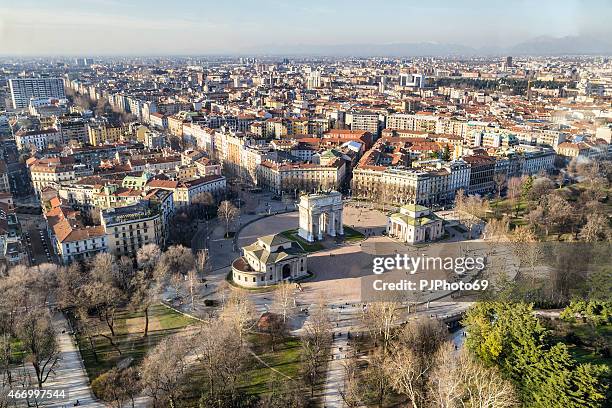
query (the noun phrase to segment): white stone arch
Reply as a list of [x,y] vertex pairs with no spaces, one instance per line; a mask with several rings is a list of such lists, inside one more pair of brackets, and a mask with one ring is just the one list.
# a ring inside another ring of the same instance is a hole
[[304,239],[310,242],[323,239],[326,234],[333,237],[339,235],[343,235],[343,208],[342,197],[339,192],[331,191],[333,192],[306,195],[302,196],[298,205],[299,213],[299,230],[298,235]]

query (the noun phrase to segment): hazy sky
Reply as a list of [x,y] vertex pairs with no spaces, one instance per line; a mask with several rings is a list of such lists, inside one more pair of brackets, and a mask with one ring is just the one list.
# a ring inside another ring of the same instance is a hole
[[371,44],[432,41],[476,46],[507,46],[540,36],[594,35],[612,39],[612,0],[412,0],[398,1],[372,0],[322,1],[258,0],[254,1],[228,0],[219,1],[191,0],[0,0],[0,54],[40,55],[163,54],[222,54],[255,52],[294,45]]

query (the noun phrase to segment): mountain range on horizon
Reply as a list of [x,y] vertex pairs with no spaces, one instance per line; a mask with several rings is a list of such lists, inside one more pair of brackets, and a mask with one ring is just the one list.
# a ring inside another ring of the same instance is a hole
[[404,42],[380,44],[358,44],[314,45],[301,44],[295,45],[281,45],[262,47],[251,51],[259,54],[298,55],[358,57],[376,56],[385,57],[432,56],[496,56],[500,55],[549,56],[574,55],[612,55],[612,41],[590,36],[567,36],[562,38],[548,37],[539,37],[507,47],[488,46],[484,47],[472,47],[459,44],[432,42]]

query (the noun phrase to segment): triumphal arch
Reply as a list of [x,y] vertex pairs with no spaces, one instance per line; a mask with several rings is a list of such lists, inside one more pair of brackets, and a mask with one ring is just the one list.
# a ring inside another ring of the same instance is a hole
[[342,214],[343,210],[342,194],[336,191],[331,192],[302,195],[298,204],[299,212],[299,230],[298,235],[304,239],[310,242],[317,240],[322,240],[325,234],[334,237],[337,235],[344,235]]

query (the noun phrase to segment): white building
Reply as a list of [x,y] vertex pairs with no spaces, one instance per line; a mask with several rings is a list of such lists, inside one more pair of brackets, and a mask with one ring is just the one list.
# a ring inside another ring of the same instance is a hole
[[27,108],[29,103],[30,98],[34,97],[51,98],[65,98],[65,94],[63,80],[59,78],[16,78],[12,79],[9,79],[9,87],[11,95],[12,104],[14,109],[20,109]]
[[19,150],[28,149],[31,147],[35,147],[39,151],[47,148],[51,144],[58,146],[62,144],[62,136],[61,132],[54,128],[48,128],[50,129],[34,130],[29,131],[27,130],[20,130],[15,135],[15,139],[16,145]]
[[243,255],[232,262],[232,275],[234,283],[246,287],[257,287],[273,285],[285,280],[294,280],[307,274],[306,254],[297,243],[278,234],[258,238],[256,242],[242,248]]
[[440,238],[444,235],[443,221],[427,208],[419,205],[412,204],[400,207],[400,212],[388,216],[387,231],[388,236],[396,238],[402,242],[413,244],[425,242],[430,242]]

